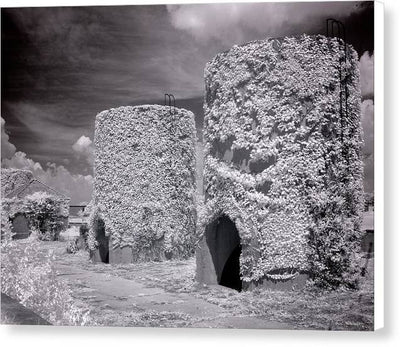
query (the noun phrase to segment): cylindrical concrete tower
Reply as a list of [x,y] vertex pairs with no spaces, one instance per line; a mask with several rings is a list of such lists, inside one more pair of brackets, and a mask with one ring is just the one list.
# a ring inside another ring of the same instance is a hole
[[112,263],[131,262],[185,257],[193,254],[196,219],[195,197],[196,193],[195,174],[195,126],[193,113],[187,110],[156,105],[133,106],[123,107],[104,111],[97,115],[95,129],[94,206],[90,221],[90,244],[93,259]]
[[254,41],[217,55],[205,68],[206,93],[204,106],[205,170],[204,174],[205,212],[203,217],[204,235],[197,253],[197,280],[208,283],[218,283],[237,289],[263,283],[271,286],[290,287],[295,283],[302,283],[309,277],[322,284],[333,285],[346,281],[346,276],[352,271],[351,256],[358,246],[362,200],[362,178],[359,71],[357,53],[340,39],[305,35],[300,37]]

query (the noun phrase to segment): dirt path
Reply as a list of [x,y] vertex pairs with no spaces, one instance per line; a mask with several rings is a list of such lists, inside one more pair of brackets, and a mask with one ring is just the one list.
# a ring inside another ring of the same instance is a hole
[[[70,255],[66,251],[67,242],[43,242],[35,256],[30,255],[35,266],[42,266],[41,261],[51,259],[59,278],[67,283],[75,300],[70,310],[66,309],[65,314],[84,314],[86,325],[141,327],[192,327],[285,329],[350,330],[369,331],[373,330],[374,296],[374,276],[373,261],[369,261],[366,275],[360,278],[360,288],[356,290],[341,289],[336,291],[325,291],[315,287],[302,290],[291,290],[281,291],[258,288],[251,291],[238,292],[225,287],[201,285],[195,281],[196,259],[175,260],[129,264],[117,264],[91,263],[88,252],[82,251]],[[24,243],[20,242],[21,247],[25,249]],[[50,259],[49,251],[54,254]]]
[[[235,316],[230,310],[208,302],[201,298],[196,297],[191,293],[170,292],[160,287],[153,287],[141,282],[91,270],[86,270],[58,262],[57,267],[60,277],[75,286],[75,296],[90,305],[98,324],[178,327],[182,326],[191,327],[237,328],[274,329],[291,329],[289,325],[283,323],[270,321],[255,316]],[[220,288],[222,292],[226,288]]]

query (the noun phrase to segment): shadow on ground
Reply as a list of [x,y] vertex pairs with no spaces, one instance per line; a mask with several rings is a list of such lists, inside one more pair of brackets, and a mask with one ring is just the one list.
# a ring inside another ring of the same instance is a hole
[[21,304],[15,300],[3,293],[1,293],[1,324],[12,325],[51,325],[50,323],[41,317],[31,310],[25,307]]

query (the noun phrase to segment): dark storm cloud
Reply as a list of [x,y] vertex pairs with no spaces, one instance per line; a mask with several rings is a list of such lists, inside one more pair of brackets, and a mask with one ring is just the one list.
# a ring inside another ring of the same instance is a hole
[[83,135],[93,140],[94,118],[99,111],[113,107],[146,103],[163,103],[164,92],[173,93],[177,98],[177,106],[194,110],[199,136],[202,128],[202,101],[204,89],[203,70],[206,63],[217,53],[229,49],[232,45],[272,36],[325,33],[325,17],[335,16],[345,22],[348,34],[348,41],[354,45],[360,56],[366,51],[373,52],[373,9],[370,3],[341,2],[333,3],[318,3],[254,4],[214,5],[148,6],[39,8],[2,9],[2,114],[11,143],[44,166],[49,162],[66,165],[71,172],[88,174],[92,171],[87,161],[76,156],[72,147]]
[[[6,21],[3,28],[6,38],[4,42],[7,51],[7,19],[13,22],[25,39],[14,45],[14,52],[10,50],[5,52],[8,57],[10,52],[18,60],[6,60],[5,64],[19,72],[18,81],[9,75],[4,78],[7,96],[29,87],[33,89],[27,93],[33,98],[42,96],[44,92],[48,92],[48,97],[56,99],[59,95],[85,93],[89,96],[103,94],[114,94],[116,102],[128,95],[135,98],[145,95],[152,98],[160,88],[176,85],[187,93],[193,92],[190,75],[191,65],[196,65],[196,57],[192,57],[193,47],[188,47],[183,40],[184,35],[173,33],[169,24],[167,12],[164,7],[150,7],[134,6],[130,7],[67,8],[63,9],[52,8],[3,10]],[[178,64],[186,60],[186,65]],[[194,90],[198,92],[198,85]]]
[[[187,42],[184,33],[177,32],[171,27],[166,9],[162,6],[134,6],[130,7],[2,9],[3,55],[3,89],[2,93],[3,113],[12,138],[17,147],[39,158],[39,154],[49,147],[48,154],[57,163],[66,158],[72,159],[71,166],[76,163],[71,156],[71,146],[81,134],[93,137],[94,115],[103,109],[139,102],[144,99],[162,101],[164,91],[172,92],[179,98],[202,94],[202,81],[191,78],[193,72],[202,75],[203,62],[197,58],[195,45]],[[31,136],[22,138],[13,136],[20,127]],[[34,141],[40,137],[41,145]]]
[[277,37],[304,34],[326,34],[326,19],[332,17],[342,21],[347,28],[346,41],[354,45],[359,54],[367,50],[373,50],[373,2],[352,2],[348,1],[332,2],[322,2],[242,3],[206,4],[188,5],[169,5],[168,9],[170,13],[172,23],[176,28],[187,32],[200,43],[212,44],[214,42],[228,46],[267,37]]
[[194,38],[200,41],[206,41],[215,40],[229,44],[246,42],[255,38],[274,37],[288,35],[296,35],[300,33],[317,31],[324,23],[324,19],[330,17],[346,17],[351,13],[358,10],[357,3],[351,2],[329,2],[309,3],[305,2],[283,3],[237,3],[182,5],[169,5],[168,9],[171,15],[173,24],[176,28],[190,32]]

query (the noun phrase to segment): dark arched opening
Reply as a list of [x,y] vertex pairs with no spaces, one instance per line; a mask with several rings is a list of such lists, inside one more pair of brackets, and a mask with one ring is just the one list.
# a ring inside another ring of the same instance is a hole
[[100,257],[101,262],[105,263],[109,263],[109,237],[105,235],[105,224],[103,220],[99,218],[97,222],[97,227],[96,240],[98,244],[99,257]]
[[15,240],[24,239],[29,237],[31,232],[29,227],[29,223],[27,218],[26,218],[24,214],[20,213],[19,213],[11,220],[12,224],[12,231],[14,234],[12,238]]
[[227,216],[224,215],[219,218],[206,227],[206,241],[211,254],[217,278],[218,284],[240,291],[242,290],[242,282],[240,278],[240,263],[241,245],[238,231],[233,221]]

